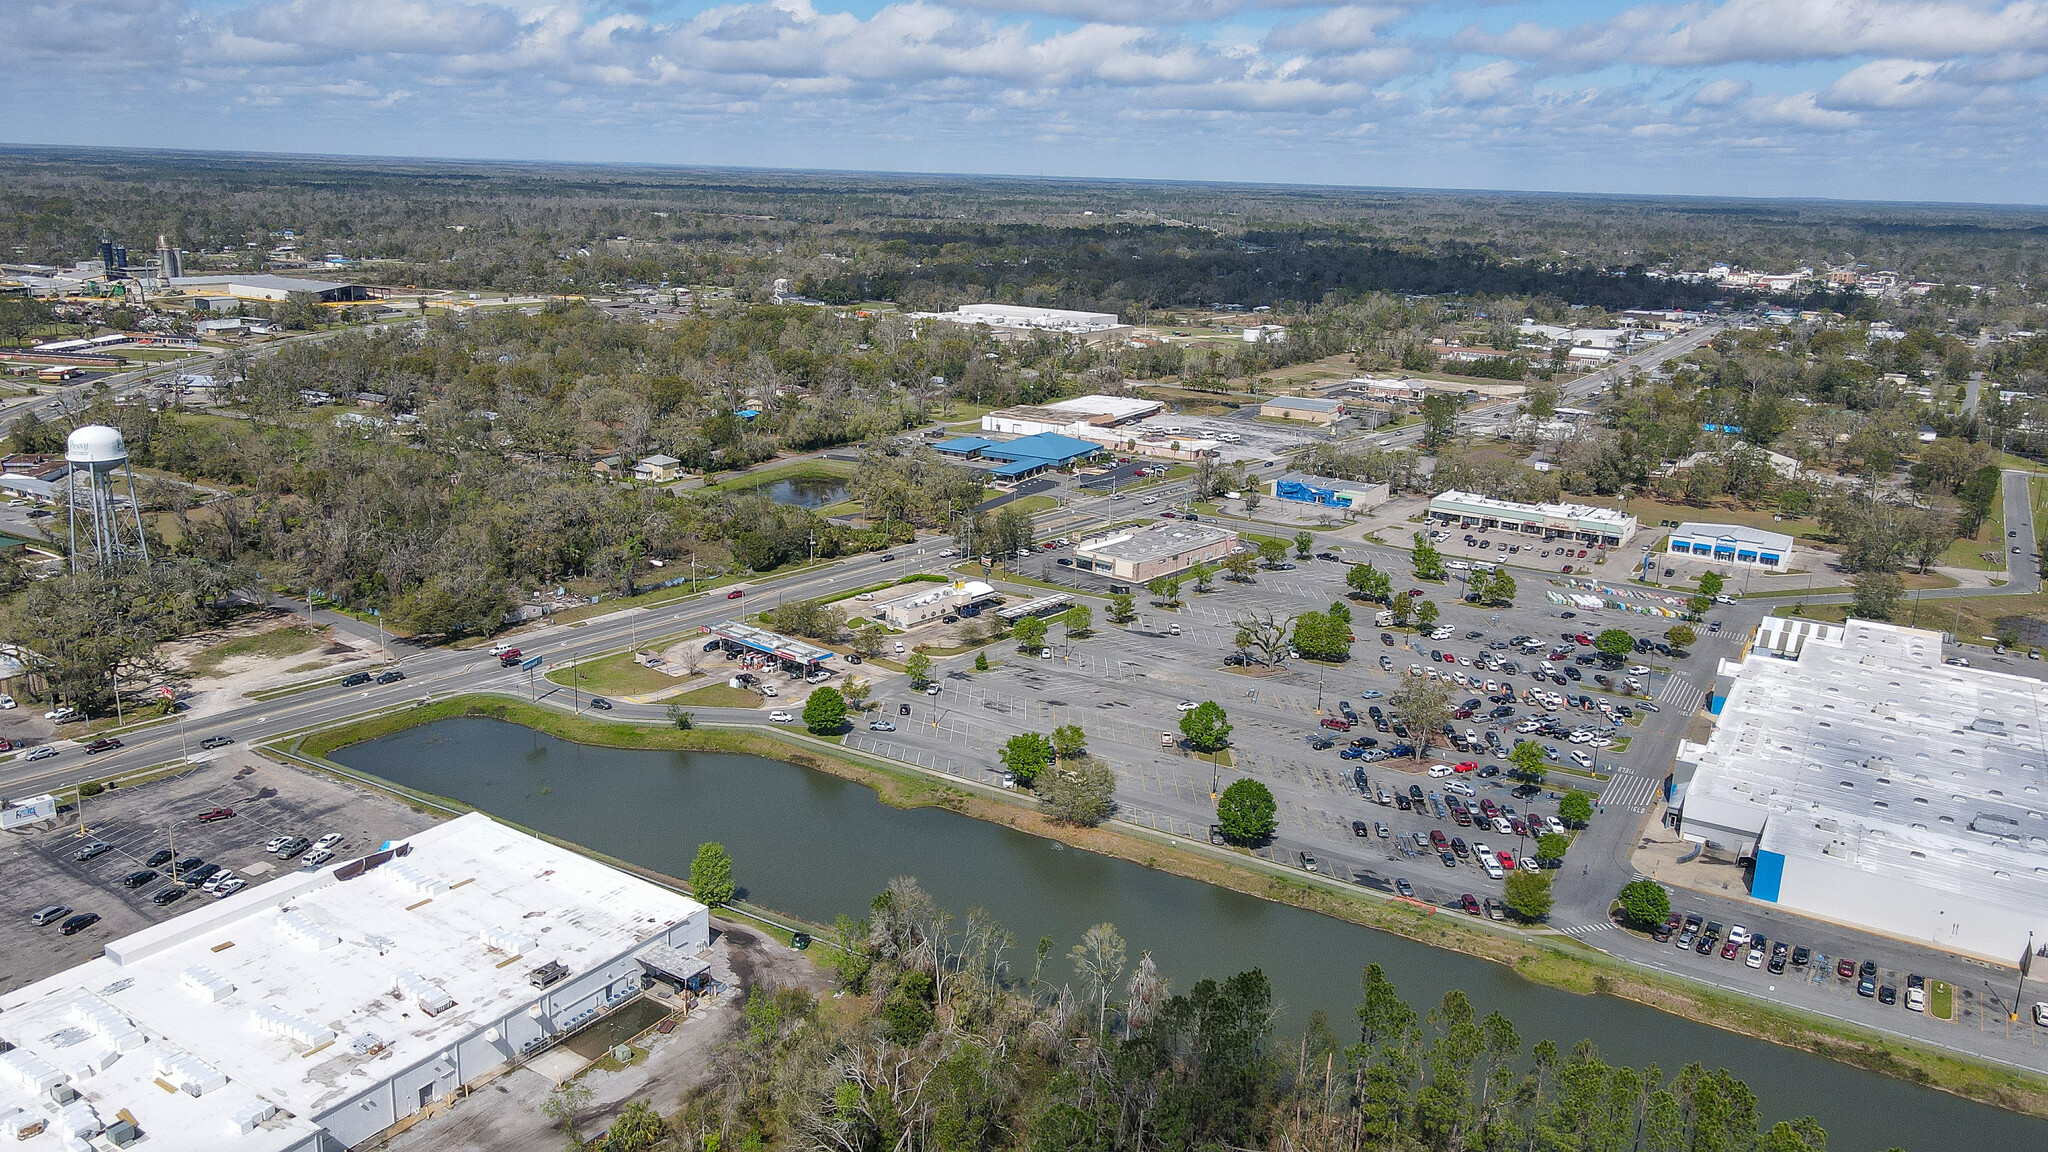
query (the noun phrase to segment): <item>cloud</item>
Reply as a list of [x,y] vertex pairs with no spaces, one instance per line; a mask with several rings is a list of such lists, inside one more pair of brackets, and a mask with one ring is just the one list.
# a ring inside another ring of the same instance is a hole
[[1747,80],[1725,78],[1710,82],[1700,87],[1690,99],[1691,103],[1700,107],[1715,108],[1724,107],[1750,94],[1753,85]]
[[1450,75],[1444,95],[1448,101],[1467,105],[1493,102],[1512,92],[1520,89],[1522,85],[1519,66],[1507,61],[1496,61]]
[[1320,54],[1355,51],[1380,44],[1384,27],[1406,13],[1395,7],[1349,5],[1328,10],[1310,18],[1280,24],[1271,30],[1263,43],[1268,51],[1295,51]]
[[1872,61],[1856,68],[1836,79],[1821,96],[1820,104],[1835,109],[1895,110],[1912,108],[1951,107],[1966,102],[1972,94],[1971,88],[1945,80],[1943,65],[1924,61],[1890,59]]
[[1780,97],[1757,97],[1743,103],[1740,108],[1750,120],[1761,125],[1823,131],[1837,131],[1855,127],[1862,122],[1854,113],[1821,108],[1813,92],[1801,92]]

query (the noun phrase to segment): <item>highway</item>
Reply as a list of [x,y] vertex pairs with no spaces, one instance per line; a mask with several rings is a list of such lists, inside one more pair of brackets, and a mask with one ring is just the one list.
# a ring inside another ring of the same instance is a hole
[[[0,763],[0,793],[19,795],[114,776],[197,753],[202,741],[218,734],[251,744],[300,729],[470,691],[491,691],[523,697],[528,694],[528,674],[503,667],[484,649],[409,648],[401,641],[392,646],[406,679],[395,684],[343,689],[330,684],[268,701],[248,700],[226,709],[123,734],[124,749],[89,757],[76,744],[64,743],[57,757],[29,763],[16,758]],[[728,600],[726,586],[654,608],[631,608],[573,625],[539,625],[508,636],[528,656],[541,655],[545,668],[627,647],[636,639],[647,640],[722,621],[785,599],[806,599],[940,567],[941,540],[900,548],[892,562],[864,555],[784,578],[762,588],[746,584],[744,600]],[[313,620],[375,644],[376,630],[349,617],[325,611],[312,613]],[[611,719],[665,719],[666,706],[616,704]],[[543,702],[569,710],[572,692],[534,675]],[[760,709],[695,709],[705,719],[761,721]]]

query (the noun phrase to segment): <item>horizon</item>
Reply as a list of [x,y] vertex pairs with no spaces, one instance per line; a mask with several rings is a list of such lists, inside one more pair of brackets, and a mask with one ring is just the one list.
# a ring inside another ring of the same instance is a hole
[[[1169,0],[732,0],[143,0],[117,5],[74,0],[21,0],[0,10],[0,29],[38,85],[17,85],[0,98],[25,144],[271,154],[993,176],[1571,194],[2036,206],[2048,184],[2048,11],[2029,0],[1708,0],[1685,4],[1597,0]],[[49,99],[51,86],[89,86],[88,98]]]
[[553,168],[610,168],[659,172],[715,172],[879,180],[904,179],[1158,186],[1305,192],[1434,195],[1452,197],[1515,197],[1643,201],[1686,201],[1963,211],[2048,211],[2048,197],[2038,201],[1891,200],[1815,195],[1750,195],[1670,192],[1637,192],[1539,188],[1336,183],[1300,181],[976,171],[810,167],[619,159],[341,152],[306,152],[54,143],[0,140],[0,157],[72,152],[166,156],[282,164],[340,163]]

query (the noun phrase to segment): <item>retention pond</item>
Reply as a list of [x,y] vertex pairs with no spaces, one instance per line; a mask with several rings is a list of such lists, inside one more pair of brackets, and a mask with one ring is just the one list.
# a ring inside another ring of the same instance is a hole
[[[1024,964],[1040,936],[1051,935],[1059,957],[1093,924],[1113,921],[1135,956],[1148,949],[1177,988],[1255,966],[1267,972],[1284,1007],[1283,1029],[1297,1030],[1314,1008],[1326,1011],[1341,1036],[1354,1018],[1361,970],[1377,960],[1410,1003],[1424,1009],[1452,988],[1465,989],[1481,1013],[1499,1008],[1529,1042],[1550,1037],[1563,1047],[1590,1037],[1608,1060],[1674,1071],[1690,1061],[1731,1069],[1756,1091],[1768,1123],[1811,1113],[1826,1126],[1835,1152],[1980,1146],[2029,1147],[2048,1139],[2048,1124],[1614,999],[1584,997],[1534,984],[1501,966],[1322,916],[1078,850],[940,809],[893,810],[864,786],[787,763],[743,755],[606,749],[568,743],[507,722],[453,718],[340,750],[332,759],[399,785],[453,798],[513,821],[669,875],[685,876],[699,843],[716,839],[728,848],[747,899],[825,924],[841,913],[857,916],[892,878],[909,874],[956,914],[979,905],[1014,934]],[[1048,978],[1071,979],[1064,963],[1052,962]]]

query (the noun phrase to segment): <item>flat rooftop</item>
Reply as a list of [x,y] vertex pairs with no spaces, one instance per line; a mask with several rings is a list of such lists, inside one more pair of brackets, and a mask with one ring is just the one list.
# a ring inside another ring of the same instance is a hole
[[[267,1151],[290,1147],[315,1129],[313,1118],[503,1018],[535,998],[527,972],[554,959],[576,972],[597,967],[704,909],[694,900],[472,813],[410,836],[411,852],[345,881],[334,868],[286,875],[108,944],[105,955],[0,997],[0,1037],[18,1047],[0,1056],[0,1113],[40,1097],[30,1080],[65,1074],[105,1123],[128,1109],[153,1148],[168,1152]],[[403,969],[454,1001],[437,1015],[426,1016],[414,994],[392,995]],[[283,1111],[244,1135],[230,1118],[260,1101]],[[53,1131],[20,1144],[30,1152],[64,1146]],[[161,1086],[188,1077],[207,1086],[199,1096]]]
[[334,282],[268,274],[223,274],[171,278],[173,287],[185,288],[226,287],[236,285],[290,292],[323,293],[356,286],[351,282]]
[[1795,540],[1791,535],[1735,524],[1703,522],[1684,522],[1670,532],[1672,537],[1698,541],[1726,541],[1737,544],[1748,544],[1782,552],[1791,550]]
[[1492,512],[1507,512],[1522,515],[1540,515],[1622,525],[1633,523],[1634,517],[1614,509],[1570,503],[1529,503],[1503,500],[1458,490],[1447,490],[1432,498],[1430,504],[1433,509],[1440,504],[1450,507]]
[[1171,557],[1195,548],[1237,537],[1231,530],[1200,523],[1188,524],[1183,521],[1172,521],[1083,541],[1076,546],[1076,553],[1136,563]]
[[1853,619],[1839,629],[1775,630],[1742,662],[1686,794],[1684,811],[1727,827],[1763,827],[1762,847],[1786,855],[1827,855],[1872,872],[1979,899],[2038,909],[2048,922],[2048,748],[2048,684],[2029,678],[1943,663],[1940,633]]

